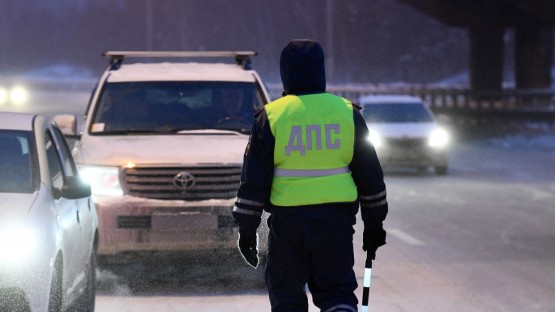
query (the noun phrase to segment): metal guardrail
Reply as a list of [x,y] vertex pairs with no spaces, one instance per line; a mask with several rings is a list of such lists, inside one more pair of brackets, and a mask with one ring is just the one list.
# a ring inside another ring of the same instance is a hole
[[[555,122],[555,89],[533,89],[525,90],[507,89],[497,92],[476,92],[463,88],[444,88],[413,85],[407,86],[385,85],[381,86],[371,85],[329,85],[327,91],[357,102],[361,96],[376,94],[406,95],[417,96],[425,100],[434,112],[455,117],[482,118],[486,119],[497,118],[504,118],[534,120],[543,120]],[[281,85],[269,85],[270,92],[275,98],[280,96]]]

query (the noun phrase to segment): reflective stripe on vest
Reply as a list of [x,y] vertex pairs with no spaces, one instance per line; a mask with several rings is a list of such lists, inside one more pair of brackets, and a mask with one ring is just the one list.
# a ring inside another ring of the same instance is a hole
[[354,146],[354,128],[352,104],[345,99],[326,93],[298,96],[289,95],[266,105],[266,109],[271,130],[275,137],[274,158],[275,169],[270,200],[272,204],[280,206],[293,206],[337,202],[351,202],[357,199],[356,187],[352,179],[348,166],[352,159]]
[[349,167],[341,167],[343,168],[327,169],[317,169],[307,170],[291,169],[275,168],[274,176],[281,177],[317,177],[334,175],[344,173],[349,173]]

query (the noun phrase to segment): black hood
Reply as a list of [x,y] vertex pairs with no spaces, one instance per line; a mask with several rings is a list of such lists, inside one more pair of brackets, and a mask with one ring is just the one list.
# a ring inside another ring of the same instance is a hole
[[282,50],[280,58],[280,73],[284,91],[284,95],[291,94],[299,95],[325,92],[326,86],[324,55],[323,49],[318,42],[311,40],[293,40]]

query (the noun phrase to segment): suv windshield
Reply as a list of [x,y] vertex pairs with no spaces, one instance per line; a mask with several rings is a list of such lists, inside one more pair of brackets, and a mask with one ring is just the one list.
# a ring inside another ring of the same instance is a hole
[[386,104],[373,104],[365,105],[362,111],[363,116],[367,123],[399,122],[433,122],[433,117],[427,109],[421,103],[388,103]]
[[181,131],[203,129],[215,129],[230,130],[245,133],[250,132],[254,119],[253,114],[264,105],[264,98],[254,82],[228,82],[208,81],[204,82],[190,81],[169,81],[167,82],[137,82],[107,83],[102,93],[98,108],[96,110],[91,128],[92,134],[150,133],[176,133]]
[[30,133],[23,131],[0,131],[0,192],[25,193],[31,193],[34,191],[33,168],[33,163],[31,155],[31,146]]

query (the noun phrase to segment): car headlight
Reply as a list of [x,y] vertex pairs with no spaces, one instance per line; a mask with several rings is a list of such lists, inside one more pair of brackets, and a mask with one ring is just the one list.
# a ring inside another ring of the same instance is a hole
[[0,229],[0,263],[5,264],[17,264],[33,258],[38,246],[37,239],[37,233],[34,229],[21,226],[8,226]]
[[8,92],[5,88],[1,87],[0,88],[0,105],[7,103],[8,101],[9,95],[8,97]]
[[123,196],[123,190],[120,183],[119,176],[119,167],[95,166],[79,166],[79,175],[84,181],[90,184],[92,193],[93,195],[116,196]]
[[374,147],[374,148],[378,148],[382,146],[383,144],[383,140],[381,136],[378,132],[374,130],[370,130],[369,134],[368,139]]
[[436,128],[431,134],[429,137],[428,141],[428,145],[431,147],[437,147],[439,148],[444,147],[448,144],[450,139],[449,134],[445,129],[441,128]]
[[28,99],[29,95],[28,91],[23,87],[21,86],[15,86],[10,90],[9,95],[10,101],[14,104],[18,105],[26,103]]

